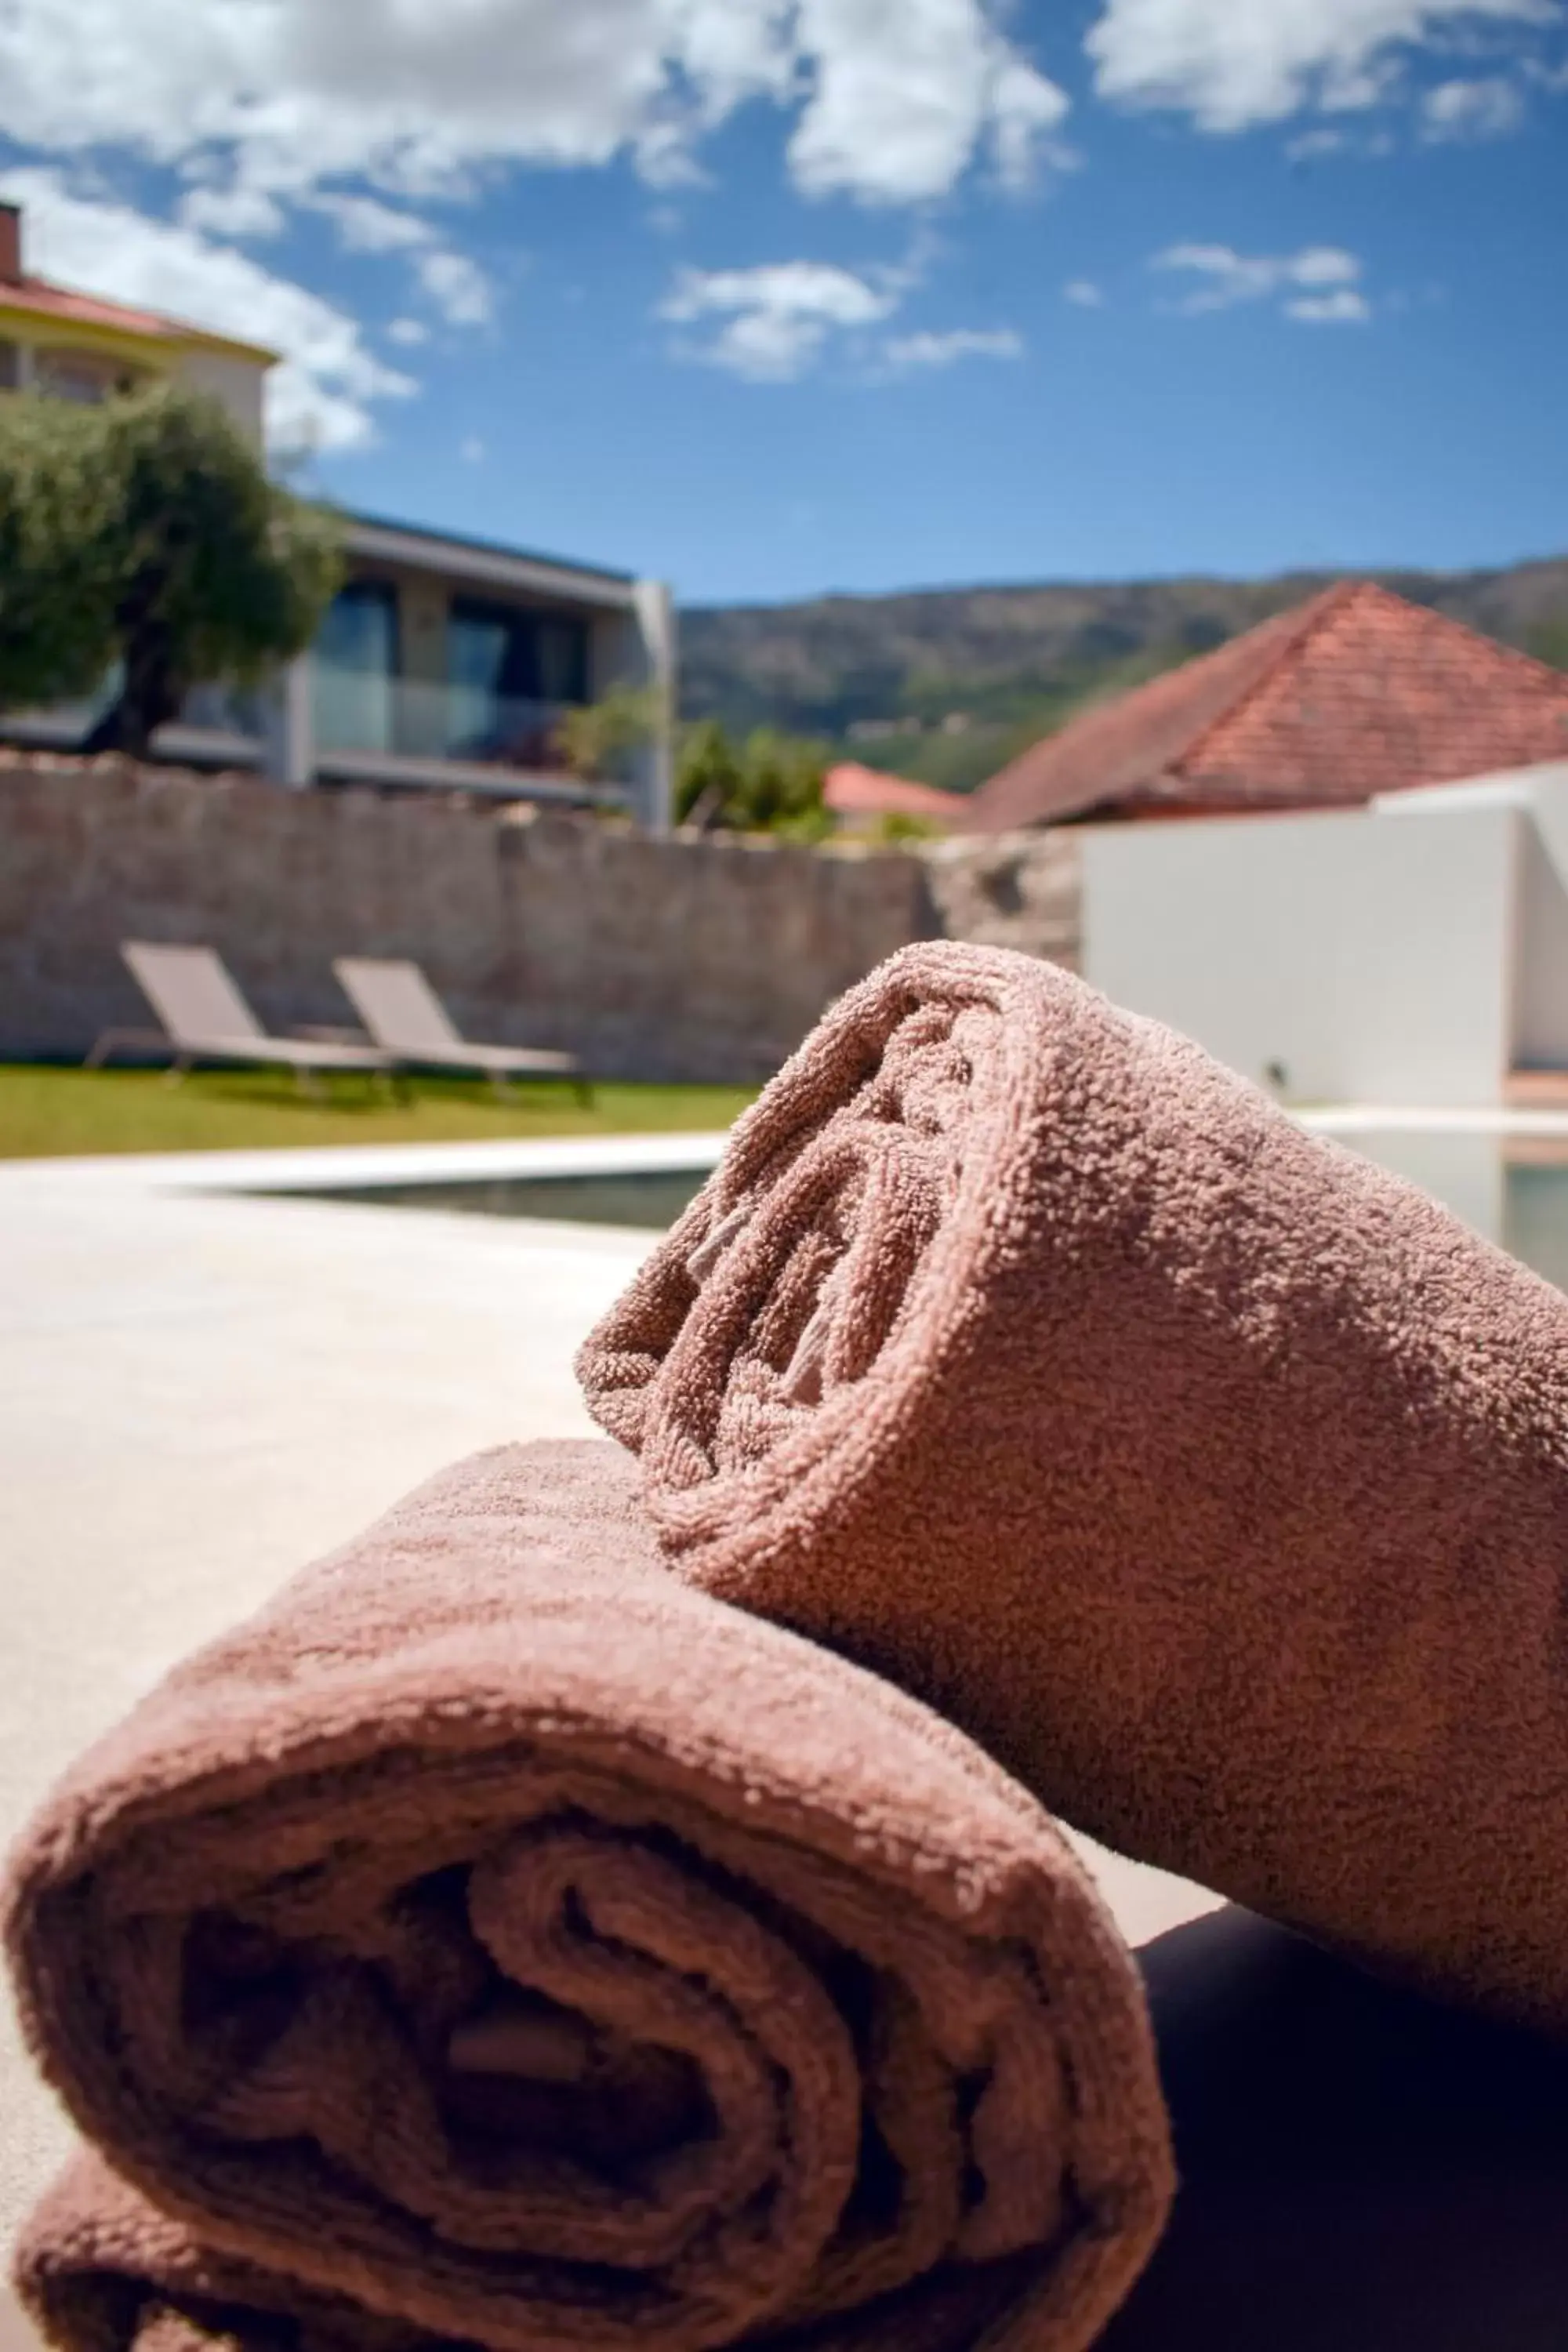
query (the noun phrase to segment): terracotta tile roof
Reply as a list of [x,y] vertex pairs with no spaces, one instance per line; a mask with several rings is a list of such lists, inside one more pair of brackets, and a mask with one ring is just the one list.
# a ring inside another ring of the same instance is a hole
[[160,314],[121,305],[29,275],[17,279],[0,278],[0,312],[22,310],[87,327],[99,327],[163,341],[177,345],[222,345],[268,360],[274,356],[266,347]]
[[973,795],[970,823],[980,830],[1005,830],[1085,814],[1360,804],[1376,793],[1457,779],[1568,755],[1568,676],[1370,583],[1346,582],[1112,702],[1090,709],[1012,761]]
[[156,314],[121,306],[31,277],[0,283],[0,307],[39,312],[85,324],[115,328],[125,331],[175,339],[180,331],[174,322]]
[[845,762],[829,769],[824,782],[824,805],[835,814],[847,817],[900,814],[954,824],[968,812],[968,797],[880,772],[855,762]]

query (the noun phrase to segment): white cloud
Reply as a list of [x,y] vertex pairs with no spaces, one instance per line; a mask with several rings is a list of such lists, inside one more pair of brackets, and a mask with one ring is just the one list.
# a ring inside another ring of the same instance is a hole
[[938,331],[925,331],[889,340],[883,347],[883,357],[898,369],[941,369],[971,356],[1014,360],[1024,355],[1024,340],[1014,329],[984,330],[962,329]]
[[696,130],[690,118],[674,111],[666,118],[650,122],[636,138],[635,152],[638,174],[649,188],[663,191],[690,190],[710,184],[710,176],[691,151]]
[[1352,288],[1340,288],[1330,293],[1298,297],[1285,303],[1286,316],[1301,322],[1321,324],[1359,323],[1370,320],[1373,308],[1364,295]]
[[931,199],[952,186],[980,145],[988,147],[1001,177],[1014,185],[1024,183],[1068,111],[1068,100],[1005,39],[979,0],[800,0],[797,38],[812,93],[789,146],[791,166],[801,187],[811,194],[845,192],[890,203]]
[[1173,306],[1185,315],[1200,315],[1282,295],[1287,314],[1304,320],[1346,320],[1371,316],[1371,304],[1358,288],[1363,267],[1358,257],[1337,247],[1310,247],[1288,256],[1246,256],[1225,245],[1187,243],[1168,247],[1152,257],[1151,268],[1182,275],[1194,282]]
[[479,325],[489,320],[493,307],[490,288],[482,271],[469,257],[449,249],[437,249],[418,255],[415,265],[421,286],[449,323],[456,325]]
[[6,0],[0,11],[0,131],[24,145],[58,152],[128,152],[179,168],[218,187],[286,197],[358,177],[390,194],[463,194],[494,164],[597,165],[626,152],[660,185],[691,177],[702,138],[748,100],[763,99],[795,114],[790,167],[802,188],[882,202],[921,201],[943,193],[983,155],[1007,179],[1023,179],[1060,125],[1067,101],[1002,29],[1009,0]]
[[1025,61],[1005,55],[995,68],[990,93],[992,150],[1000,176],[1008,186],[1021,189],[1030,184],[1042,160],[1063,164],[1069,160],[1057,136],[1069,110],[1066,93]]
[[1523,97],[1516,86],[1499,75],[1471,79],[1450,79],[1426,91],[1420,107],[1426,136],[1434,141],[1488,138],[1505,134],[1518,126],[1524,112]]
[[363,194],[332,190],[317,193],[302,199],[310,207],[332,218],[342,245],[351,252],[373,254],[404,253],[409,257],[419,286],[451,325],[473,325],[487,322],[494,311],[490,287],[481,269],[469,257],[440,245],[437,230],[424,217]]
[[329,215],[335,223],[341,245],[348,251],[377,254],[426,247],[435,241],[436,231],[419,216],[362,194],[323,191],[309,198],[311,208]]
[[1342,130],[1327,127],[1320,127],[1302,132],[1287,142],[1284,152],[1289,160],[1298,162],[1312,160],[1317,157],[1342,152],[1348,144],[1345,133]]
[[407,316],[400,316],[392,320],[386,330],[388,340],[400,346],[412,347],[423,344],[429,340],[429,329],[422,321]]
[[1152,257],[1151,268],[1189,273],[1198,281],[1193,290],[1179,299],[1176,308],[1194,315],[1267,296],[1281,283],[1281,263],[1275,258],[1244,257],[1226,246],[1187,244],[1167,248]]
[[721,321],[706,339],[683,345],[683,353],[754,381],[792,381],[803,373],[820,354],[831,331],[863,329],[884,320],[897,306],[902,289],[880,286],[836,265],[800,261],[716,271],[683,270],[660,306],[660,317],[679,326]]
[[1359,257],[1339,247],[1314,247],[1302,249],[1286,260],[1282,267],[1289,282],[1308,287],[1343,285],[1358,278],[1362,274],[1363,265]]
[[1105,297],[1102,290],[1095,281],[1079,278],[1068,281],[1063,288],[1063,299],[1077,307],[1095,308],[1103,307]]
[[920,239],[900,265],[861,272],[808,259],[709,272],[689,268],[679,273],[658,309],[660,317],[678,328],[697,330],[676,341],[676,355],[719,367],[752,382],[797,381],[837,344],[879,373],[940,369],[966,357],[1015,358],[1023,355],[1024,341],[1012,328],[918,331],[873,341],[869,331],[888,321],[921,280],[930,253]]
[[458,456],[466,463],[477,464],[483,461],[487,454],[486,443],[477,435],[468,435],[459,443]]
[[1174,108],[1188,112],[1205,129],[1223,132],[1286,118],[1310,105],[1334,110],[1364,106],[1386,92],[1409,48],[1436,37],[1485,26],[1549,26],[1561,21],[1555,0],[1108,0],[1086,40],[1100,96],[1135,105]]
[[25,167],[0,173],[0,195],[25,205],[30,264],[43,274],[136,307],[151,309],[279,351],[283,358],[268,382],[268,436],[279,446],[342,450],[362,446],[374,437],[374,404],[413,394],[416,385],[377,358],[366,344],[358,322],[302,286],[268,272],[246,254],[211,241],[187,224],[157,221],[117,203],[88,199],[69,193],[56,172]]
[[237,183],[226,188],[196,185],[184,195],[178,208],[178,217],[186,226],[222,237],[267,238],[280,235],[286,225],[284,213],[274,198],[258,189]]

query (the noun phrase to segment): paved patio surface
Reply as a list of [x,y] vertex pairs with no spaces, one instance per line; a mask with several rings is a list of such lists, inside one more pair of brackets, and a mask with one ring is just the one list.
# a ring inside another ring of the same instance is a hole
[[[594,1433],[570,1370],[577,1341],[625,1284],[650,1242],[638,1233],[246,1194],[244,1185],[531,1173],[585,1173],[709,1165],[722,1139],[663,1137],[590,1143],[430,1147],[360,1154],[190,1155],[178,1160],[34,1161],[0,1166],[0,1644],[7,1666],[0,1705],[0,1839],[6,1843],[56,1774],[179,1656],[249,1610],[299,1566],[348,1536],[430,1472],[467,1452],[506,1440]],[[67,2147],[63,2122],[21,2053],[8,2008],[0,2003],[0,2245]],[[1203,1891],[1089,1849],[1124,1930],[1135,1943],[1213,1906]],[[19,2314],[0,2306],[0,2352],[26,2340]]]

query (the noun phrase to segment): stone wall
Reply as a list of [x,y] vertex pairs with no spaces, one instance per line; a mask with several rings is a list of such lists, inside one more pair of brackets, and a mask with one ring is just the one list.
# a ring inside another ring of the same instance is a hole
[[874,851],[842,844],[821,850],[720,838],[658,840],[590,818],[356,793],[289,793],[247,778],[198,779],[177,771],[18,757],[0,766],[0,1056],[80,1056],[107,1025],[147,1025],[150,1015],[117,953],[124,939],[212,944],[266,1024],[279,1030],[352,1018],[330,970],[334,955],[409,956],[422,964],[462,1029],[476,1038],[565,1047],[601,1075],[742,1081],[765,1076],[804,1035],[830,1000],[901,943],[926,937],[970,937],[1077,961],[1077,847],[1067,834]]

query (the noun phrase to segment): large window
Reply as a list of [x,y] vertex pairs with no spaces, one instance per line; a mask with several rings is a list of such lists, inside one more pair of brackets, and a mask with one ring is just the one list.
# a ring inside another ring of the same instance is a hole
[[85,404],[97,404],[115,392],[130,388],[133,379],[122,363],[90,351],[64,348],[36,350],[32,367],[36,389],[56,398]]
[[322,749],[391,751],[396,748],[397,608],[395,590],[388,583],[355,581],[341,590],[326,612],[317,637],[313,665],[316,738]]
[[554,722],[562,705],[586,700],[589,664],[588,625],[577,616],[457,596],[447,608],[445,675],[403,677],[398,594],[392,583],[360,580],[346,584],[331,604],[318,634],[313,668],[316,740],[322,751],[401,753],[535,765],[550,761]]
[[587,700],[588,635],[586,624],[579,618],[458,596],[449,606],[447,643],[451,749],[458,757],[542,758],[554,707]]

